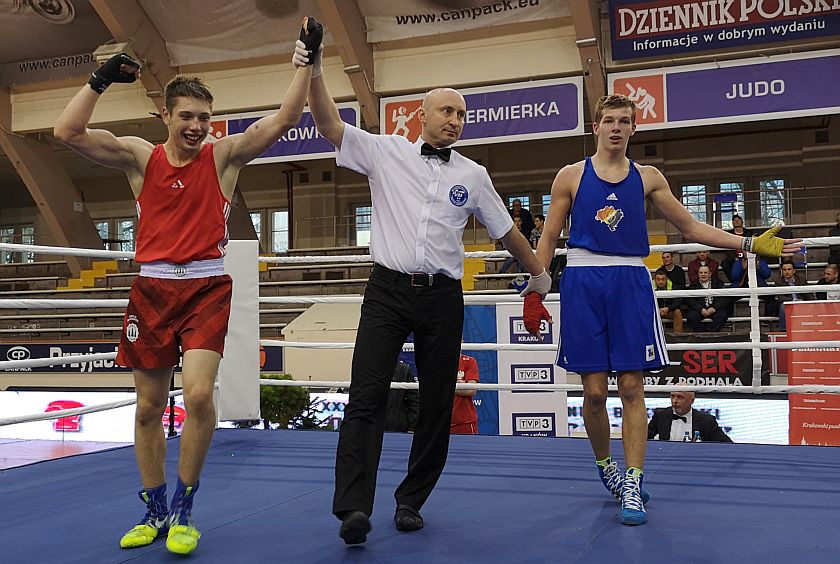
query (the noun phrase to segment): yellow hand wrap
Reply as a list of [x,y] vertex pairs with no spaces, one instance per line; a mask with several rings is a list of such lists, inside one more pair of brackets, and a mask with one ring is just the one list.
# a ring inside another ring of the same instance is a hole
[[784,246],[784,240],[776,236],[783,226],[777,225],[772,227],[759,236],[753,237],[752,236],[748,250],[759,255],[771,257],[780,257]]

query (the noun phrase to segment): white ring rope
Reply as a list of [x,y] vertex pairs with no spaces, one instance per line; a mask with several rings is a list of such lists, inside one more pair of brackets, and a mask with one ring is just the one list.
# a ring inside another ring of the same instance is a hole
[[[748,341],[743,342],[715,343],[667,343],[665,347],[669,350],[716,350],[721,349],[732,350],[773,349],[811,349],[832,351],[836,349],[840,350],[840,340],[830,341],[774,342],[763,342],[755,343]],[[461,350],[489,351],[549,351],[553,352],[557,350],[557,344],[510,344],[488,343],[462,343]],[[349,342],[304,342],[269,340],[261,339],[259,344],[263,346],[286,347],[308,349],[353,349],[355,345]],[[414,351],[414,343],[405,343],[402,351]]]
[[[0,250],[7,250],[15,252],[24,252],[97,258],[133,259],[136,253],[124,251],[113,251],[102,249],[92,249],[6,243],[0,243]],[[323,256],[312,255],[308,256],[258,257],[260,262],[271,263],[302,264],[316,262],[324,263],[341,262],[371,262],[371,255],[343,255]],[[690,244],[650,245],[650,252],[670,251],[679,253],[686,252],[694,252],[702,250],[732,250],[699,244],[689,243]],[[802,245],[808,247],[823,247],[840,244],[840,237],[815,237],[802,239]],[[504,258],[512,256],[506,251],[491,251],[489,252],[465,252],[465,258]],[[565,254],[567,249],[557,249],[554,255]]]
[[[60,410],[28,415],[23,415],[4,418],[0,418],[0,426],[54,419],[90,413],[99,412],[135,404],[138,399],[134,398],[90,406]],[[170,391],[168,397],[174,397],[184,394],[182,389]]]
[[83,362],[90,362],[104,360],[112,360],[116,358],[117,352],[110,352],[108,353],[99,353],[49,357],[34,359],[0,361],[0,370],[24,367],[38,367],[68,364],[75,364]]
[[128,304],[128,299],[22,299],[0,299],[0,309],[82,309],[105,308],[118,308],[125,309]]
[[[831,386],[821,385],[775,386],[761,386],[757,392],[752,386],[715,386],[693,385],[655,385],[645,386],[645,392],[660,393],[675,391],[693,391],[703,393],[741,393],[772,394],[795,393],[800,394],[809,393],[835,393],[840,394],[840,385]],[[474,383],[457,383],[456,390],[504,391],[554,391],[583,392],[583,384],[534,384]],[[295,387],[305,387],[322,389],[350,388],[350,381],[317,381],[260,379],[260,385]],[[391,382],[390,389],[419,389],[419,382]],[[617,391],[619,386],[611,385],[608,391]]]
[[[260,257],[259,262],[279,264],[304,264],[316,262],[323,263],[333,263],[372,262],[372,255],[344,255],[314,256],[304,256]],[[695,252],[704,250],[723,251],[733,249],[713,247],[701,244],[689,243],[691,244],[650,245],[650,252],[661,252],[666,251],[682,253]],[[802,238],[802,245],[806,247],[823,247],[840,244],[840,237],[817,237],[815,238]],[[505,258],[513,256],[508,252],[509,251],[473,251],[465,253],[465,258]],[[567,253],[567,249],[555,249],[555,255],[562,255]]]
[[7,250],[15,252],[28,252],[35,253],[86,257],[93,258],[132,259],[136,256],[134,252],[120,251],[114,251],[102,249],[94,249],[32,245],[5,243],[0,243],[0,250]]

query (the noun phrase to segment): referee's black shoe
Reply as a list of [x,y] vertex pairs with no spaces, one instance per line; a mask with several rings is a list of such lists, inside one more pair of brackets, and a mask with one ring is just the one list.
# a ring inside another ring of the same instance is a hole
[[347,545],[354,545],[361,544],[366,542],[367,535],[372,529],[368,516],[363,511],[352,511],[346,513],[343,517],[339,535]]
[[402,531],[413,531],[421,529],[424,527],[424,523],[423,519],[417,510],[408,505],[400,504],[397,508],[394,518],[397,530]]

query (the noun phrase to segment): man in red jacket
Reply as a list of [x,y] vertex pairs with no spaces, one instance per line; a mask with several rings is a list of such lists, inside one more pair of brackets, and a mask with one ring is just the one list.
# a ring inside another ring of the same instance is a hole
[[[450,434],[477,434],[477,414],[473,399],[477,390],[456,390],[454,400]],[[459,367],[457,375],[457,383],[472,382],[479,383],[479,372],[476,358],[461,354],[459,361]]]

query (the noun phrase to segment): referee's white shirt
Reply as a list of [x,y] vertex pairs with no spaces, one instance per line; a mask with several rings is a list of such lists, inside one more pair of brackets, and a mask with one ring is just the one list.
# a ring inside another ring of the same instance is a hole
[[431,274],[442,273],[454,279],[461,279],[464,271],[464,252],[462,236],[470,215],[474,214],[486,227],[491,238],[498,239],[508,233],[514,224],[502,200],[494,188],[485,168],[452,150],[449,162],[433,157],[421,156],[422,137],[414,144],[402,136],[371,134],[346,123],[341,146],[336,155],[336,164],[368,176],[372,198],[370,253],[374,261],[393,270],[405,273],[422,272]]

